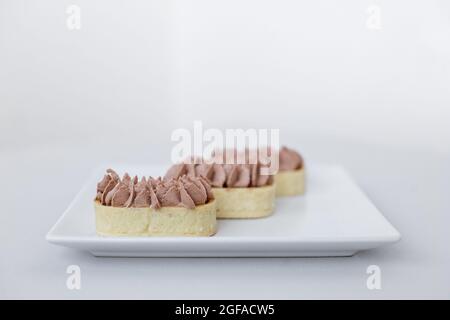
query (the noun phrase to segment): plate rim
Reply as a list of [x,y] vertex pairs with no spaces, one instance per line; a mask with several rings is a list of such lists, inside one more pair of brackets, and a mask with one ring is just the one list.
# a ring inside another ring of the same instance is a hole
[[[45,236],[46,241],[52,244],[68,247],[78,247],[78,245],[103,245],[107,246],[119,244],[130,245],[137,244],[135,245],[150,244],[168,246],[183,244],[183,246],[201,246],[195,250],[204,250],[206,254],[209,249],[203,247],[210,245],[225,244],[229,245],[244,244],[253,246],[266,244],[283,245],[302,245],[313,244],[317,245],[338,244],[360,244],[370,245],[369,249],[378,247],[387,244],[395,243],[401,240],[401,234],[390,222],[375,205],[364,191],[360,187],[353,178],[341,165],[335,164],[328,164],[320,163],[312,166],[323,166],[332,167],[340,170],[375,208],[378,214],[383,218],[390,228],[389,234],[378,236],[308,236],[308,238],[301,238],[294,236],[271,237],[261,236],[253,236],[249,237],[241,236],[218,237],[214,236],[206,237],[180,237],[124,236],[112,237],[95,235],[89,236],[70,236],[58,234],[55,232],[70,211],[80,199],[95,178],[99,171],[108,166],[97,166],[91,173],[89,177],[61,215],[50,229]],[[87,251],[100,251],[90,248],[83,248]],[[118,166],[122,168],[132,165],[122,164]],[[150,165],[142,165],[136,164],[136,167],[147,167]],[[104,250],[112,252],[115,250],[105,248]],[[152,166],[160,166],[158,163]],[[119,247],[115,251],[120,251]],[[147,250],[151,253],[151,248]]]

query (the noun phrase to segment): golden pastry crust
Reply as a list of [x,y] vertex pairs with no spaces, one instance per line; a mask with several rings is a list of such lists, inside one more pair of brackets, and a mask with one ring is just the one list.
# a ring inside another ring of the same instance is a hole
[[189,209],[182,207],[162,207],[156,210],[149,207],[142,208],[128,207],[130,208],[105,206],[96,201],[94,203],[96,218],[96,230],[97,234],[107,236],[211,236],[215,234],[217,229],[216,218],[216,201],[211,201],[206,204],[197,206],[193,209]]
[[304,194],[305,190],[305,170],[303,166],[302,168],[297,170],[280,171],[275,175],[276,197],[289,196],[300,195]]
[[259,187],[237,188],[213,188],[213,193],[217,203],[217,218],[256,218],[265,217],[269,215],[273,212],[275,204],[275,185],[269,185],[267,186]]

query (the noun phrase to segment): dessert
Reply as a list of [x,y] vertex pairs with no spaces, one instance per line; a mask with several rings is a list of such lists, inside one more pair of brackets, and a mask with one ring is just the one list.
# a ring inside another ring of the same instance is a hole
[[273,177],[269,175],[260,175],[261,164],[222,164],[214,163],[210,164],[204,163],[198,164],[186,163],[174,164],[163,177],[166,182],[184,175],[191,177],[199,177],[205,179],[211,184],[214,197],[217,203],[217,218],[256,218],[268,216],[274,211],[275,187],[273,183]]
[[275,176],[276,196],[286,196],[299,195],[304,194],[305,190],[305,174],[304,163],[303,159],[299,153],[293,150],[286,147],[282,147],[279,151],[279,168],[278,172]]
[[97,195],[94,202],[96,217],[96,231],[98,235],[117,236],[210,236],[216,233],[216,204],[210,185],[206,179],[200,177],[181,175],[175,179],[164,180],[142,177],[139,181],[136,176],[132,179],[126,172],[122,178],[112,169],[108,169],[104,177],[97,185]]
[[[304,194],[305,190],[305,176],[304,161],[301,155],[294,150],[284,146],[280,149],[276,149],[271,147],[264,147],[256,149],[246,149],[242,151],[239,151],[235,149],[215,150],[212,156],[217,160],[225,162],[227,156],[231,158],[232,161],[243,161],[247,163],[256,159],[265,165],[269,169],[269,173],[274,175],[276,194],[277,197],[300,195]],[[278,163],[274,161],[278,159]]]

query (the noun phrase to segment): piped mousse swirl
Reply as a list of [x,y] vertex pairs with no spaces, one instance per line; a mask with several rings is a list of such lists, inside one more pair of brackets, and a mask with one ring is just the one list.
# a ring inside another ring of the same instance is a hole
[[204,163],[197,164],[193,163],[182,163],[176,164],[169,168],[164,177],[164,181],[169,181],[184,176],[201,178],[206,180],[210,183],[212,187],[221,188],[236,188],[259,187],[270,185],[273,183],[273,176],[269,175],[260,175],[260,169],[263,164],[259,163],[253,164],[220,164],[214,163],[210,164]]
[[247,162],[250,158],[251,153],[257,156],[258,161],[270,164],[270,159],[272,155],[278,155],[279,163],[278,171],[290,171],[303,169],[304,161],[301,155],[296,151],[285,146],[282,146],[281,149],[277,149],[269,147],[266,147],[266,150],[262,150],[267,154],[263,157],[259,149],[246,149],[242,151],[239,151],[235,149],[221,150],[215,150],[212,155],[214,159],[218,159],[224,163],[226,162],[226,157],[230,155],[232,156],[232,160],[237,161],[238,157],[243,157]]
[[95,200],[106,206],[121,207],[150,207],[154,209],[158,209],[162,207],[184,207],[189,209],[193,209],[197,206],[205,204],[214,199],[209,181],[201,176],[181,175],[168,179],[145,177],[140,179],[136,176],[132,179],[126,172],[121,179],[118,174],[112,169],[108,169],[102,180],[97,185],[97,195]]
[[282,171],[289,171],[302,169],[304,162],[302,157],[299,153],[292,149],[286,148],[288,147],[283,146],[279,151],[279,170]]

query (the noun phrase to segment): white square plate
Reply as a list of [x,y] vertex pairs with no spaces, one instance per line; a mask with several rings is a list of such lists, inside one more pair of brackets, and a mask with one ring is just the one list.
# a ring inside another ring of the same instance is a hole
[[[97,183],[103,175],[105,168],[95,172],[47,235],[47,240],[51,243],[89,251],[96,256],[149,257],[222,257],[329,256],[349,256],[359,251],[373,248],[398,241],[401,235],[383,216],[341,167],[326,165],[307,166],[307,190],[304,196],[277,199],[275,212],[267,218],[242,220],[218,220],[218,233],[212,237],[104,237],[96,235],[93,202]],[[119,174],[126,172],[131,174],[157,176],[163,174],[165,168],[153,166],[115,166]]]

